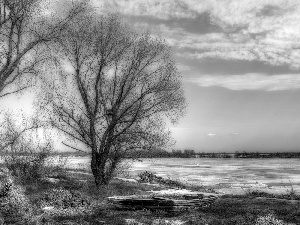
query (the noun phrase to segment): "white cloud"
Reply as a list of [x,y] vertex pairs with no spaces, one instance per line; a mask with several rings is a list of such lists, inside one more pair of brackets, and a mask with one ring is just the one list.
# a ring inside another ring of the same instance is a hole
[[[228,31],[241,28],[240,31],[236,31],[232,34],[227,36],[220,42],[210,44],[210,49],[202,53],[200,48],[193,57],[199,59],[209,57],[219,58],[231,60],[257,60],[269,63],[275,65],[282,65],[286,64],[296,68],[300,68],[299,59],[299,51],[298,49],[300,41],[300,26],[298,26],[300,18],[300,2],[281,0],[260,0],[260,1],[246,0],[238,1],[230,0],[224,1],[210,1],[212,6],[210,11],[211,17],[215,23],[221,26]],[[268,14],[266,9],[269,10]],[[262,13],[263,9],[265,14]]]
[[166,20],[172,18],[194,18],[196,15],[196,13],[186,5],[185,1],[173,0],[114,0],[110,1],[98,0],[92,0],[92,3],[96,6],[106,10],[116,11],[126,15],[137,16],[152,16],[161,19]]
[[229,60],[227,59],[234,60],[246,60],[250,61],[252,60],[256,60],[257,58],[254,54],[245,50],[244,51],[240,50],[242,51],[226,51],[228,52],[222,51],[216,51],[201,53],[186,53],[179,55],[182,56],[186,56],[186,57],[199,59],[212,58],[222,59]]
[[213,75],[215,76],[210,75],[206,75],[191,79],[189,81],[197,84],[202,87],[208,87],[217,86],[222,87],[233,90],[259,90],[274,91],[287,90],[300,89],[300,74],[291,74],[271,75],[273,76],[262,74],[247,74],[243,75]]
[[[243,60],[254,61],[252,60],[260,61],[274,65],[288,65],[293,68],[300,68],[300,62],[299,58],[300,54],[300,40],[295,42],[291,40],[278,38],[269,34],[262,38],[253,39],[249,34],[237,33],[230,34],[218,33],[199,34],[186,32],[181,28],[171,28],[165,25],[154,26],[148,25],[151,32],[159,34],[174,48],[182,51],[178,54],[182,57],[201,60],[207,58],[214,58],[228,60]],[[139,23],[135,26],[138,28],[147,26],[145,23]]]
[[[180,22],[177,27],[164,25],[152,24],[145,19],[143,23],[137,20],[133,26],[147,30],[163,38],[176,50],[181,50],[181,56],[201,60],[205,58],[217,58],[227,60],[247,60],[251,61],[255,60],[260,61],[274,65],[287,65],[293,68],[300,68],[300,62],[299,58],[300,54],[300,1],[290,0],[203,0],[117,0],[110,1],[97,0],[92,0],[95,6],[99,7],[103,10],[117,11],[124,15],[135,16],[149,16],[167,21],[177,19],[185,20],[187,25],[203,13],[207,13],[211,22],[214,25],[223,28],[213,33],[205,33],[201,32],[201,21],[199,21],[199,33],[195,29],[193,33],[187,31]],[[208,23],[203,26],[209,26]]]
[[216,136],[216,134],[214,133],[209,133],[208,136]]

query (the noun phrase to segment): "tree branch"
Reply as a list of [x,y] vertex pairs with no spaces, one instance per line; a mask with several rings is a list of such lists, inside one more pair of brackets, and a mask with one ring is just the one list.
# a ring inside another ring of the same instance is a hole
[[61,143],[68,147],[81,152],[86,153],[87,153],[87,152],[74,147],[67,144],[62,141]]

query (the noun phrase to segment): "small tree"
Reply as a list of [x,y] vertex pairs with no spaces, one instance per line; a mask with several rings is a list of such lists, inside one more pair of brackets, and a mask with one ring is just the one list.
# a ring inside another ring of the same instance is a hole
[[42,173],[44,173],[45,161],[47,157],[52,149],[51,142],[45,138],[44,138],[43,142],[38,134],[38,129],[42,128],[43,124],[35,118],[23,118],[21,124],[10,114],[6,113],[3,118],[1,122],[0,131],[0,152],[3,157],[5,165],[12,173],[13,175],[18,177],[22,182],[26,181],[33,180],[43,175]]
[[24,136],[29,133],[37,131],[38,128],[42,127],[42,126],[36,118],[27,118],[25,121],[24,117],[22,121],[23,125],[22,126],[18,125],[16,119],[14,118],[13,117],[11,113],[7,112],[5,114],[4,112],[0,122],[0,153],[3,154],[9,152],[13,152],[14,154],[15,155],[22,154],[22,151],[16,152],[14,151],[16,146],[18,146],[18,148],[23,147],[19,144],[24,140]]
[[52,125],[74,140],[83,144],[91,153],[91,167],[95,180],[96,185],[107,184],[111,178],[116,168],[123,158],[138,149],[164,148],[170,143],[169,133],[165,131],[164,124],[165,118],[169,118],[172,122],[176,122],[183,112],[185,107],[185,101],[182,87],[181,78],[170,55],[170,49],[164,42],[147,34],[139,35],[129,30],[116,15],[108,15],[97,19],[87,16],[81,19],[66,31],[64,38],[59,42],[59,51],[64,54],[58,56],[63,58],[64,72],[64,83],[56,88],[51,102],[53,115],[51,119]]

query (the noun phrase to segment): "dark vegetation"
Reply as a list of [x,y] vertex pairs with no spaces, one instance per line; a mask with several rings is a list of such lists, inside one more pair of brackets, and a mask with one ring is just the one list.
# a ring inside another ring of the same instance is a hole
[[234,157],[237,158],[300,158],[300,152],[285,152],[267,153],[249,152],[236,152],[235,154],[234,152]]
[[202,152],[202,153],[195,152],[195,151],[190,149],[180,150],[176,150],[168,151],[161,149],[155,149],[151,151],[147,151],[141,150],[136,152],[136,156],[137,155],[141,158],[300,158],[300,152],[281,152],[271,153],[249,152],[244,152],[226,153],[225,152],[219,153],[206,153]]
[[182,189],[186,189],[196,191],[201,191],[214,193],[215,191],[211,188],[199,185],[193,185],[188,183],[184,183],[176,180],[173,180],[169,178],[164,178],[156,175],[150,172],[146,171],[142,172],[143,173],[138,174],[138,181],[142,183],[154,183],[169,187],[173,188]]
[[291,191],[290,189],[289,192],[288,192],[284,194],[276,194],[268,193],[256,190],[251,190],[247,191],[246,195],[250,197],[254,197],[271,198],[281,199],[292,200],[299,200],[300,202],[300,195],[295,193],[291,187]]

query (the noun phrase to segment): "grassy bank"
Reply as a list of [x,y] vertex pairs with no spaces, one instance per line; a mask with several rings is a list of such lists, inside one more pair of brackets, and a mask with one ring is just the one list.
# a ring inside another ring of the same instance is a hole
[[[92,176],[82,173],[73,173],[68,173],[63,176],[57,176],[53,179],[38,180],[29,184],[23,185],[24,196],[28,199],[33,210],[31,214],[33,220],[27,224],[106,224],[110,225],[119,224],[147,224],[151,225],[168,224],[192,224],[203,225],[207,224],[211,225],[226,224],[238,225],[287,224],[300,224],[300,201],[295,200],[300,196],[295,194],[296,198],[291,199],[280,196],[265,196],[261,193],[257,197],[255,193],[244,195],[227,195],[221,196],[210,208],[175,212],[177,213],[159,211],[153,212],[144,210],[138,211],[123,211],[115,209],[108,201],[107,197],[113,196],[140,195],[145,195],[154,190],[161,190],[171,188],[183,188],[201,191],[212,191],[202,186],[198,187],[180,183],[176,181],[172,182],[170,180],[164,181],[160,180],[161,185],[130,182],[115,179],[107,186],[103,186],[98,188],[94,185]],[[1,212],[7,224],[24,224],[24,220],[14,214]],[[266,221],[273,221],[273,223],[266,223]],[[153,180],[152,183],[158,183]]]

